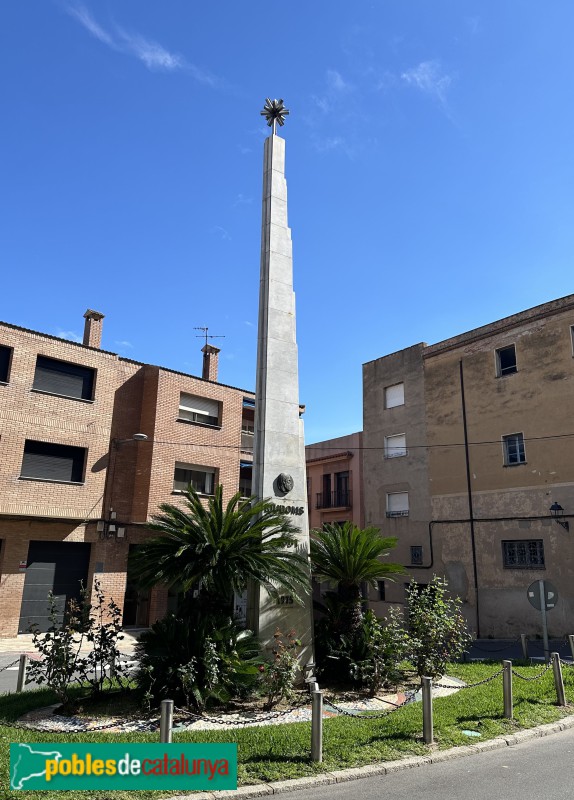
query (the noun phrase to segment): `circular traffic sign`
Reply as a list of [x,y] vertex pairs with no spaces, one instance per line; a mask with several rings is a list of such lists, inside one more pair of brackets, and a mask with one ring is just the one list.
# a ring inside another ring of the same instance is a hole
[[548,580],[544,580],[542,581],[535,581],[527,588],[527,598],[531,605],[536,609],[542,611],[541,600],[540,583],[542,582],[543,586],[542,595],[544,599],[546,611],[554,608],[558,600],[558,594],[554,585]]

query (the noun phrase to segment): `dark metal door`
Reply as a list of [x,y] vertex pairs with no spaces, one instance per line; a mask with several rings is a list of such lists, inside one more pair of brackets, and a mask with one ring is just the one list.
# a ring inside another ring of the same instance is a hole
[[56,598],[58,610],[58,622],[62,623],[67,603],[72,599],[80,599],[81,585],[86,586],[90,556],[90,544],[42,541],[30,541],[19,625],[19,633],[28,632],[32,624],[36,623],[41,631],[46,631],[50,626],[48,602],[48,593],[52,592]]

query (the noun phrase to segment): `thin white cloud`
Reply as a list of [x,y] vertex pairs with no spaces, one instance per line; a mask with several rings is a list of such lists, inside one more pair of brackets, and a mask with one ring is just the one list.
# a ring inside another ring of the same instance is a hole
[[133,344],[126,340],[122,340],[124,341],[116,341],[115,344],[120,347],[125,348],[133,348]]
[[244,324],[249,327],[254,327],[254,323],[246,320],[245,319]]
[[145,37],[138,33],[127,31],[117,26],[111,31],[104,28],[93,16],[85,6],[80,4],[67,7],[68,13],[92,35],[101,42],[116,52],[130,55],[140,61],[151,71],[163,71],[167,72],[186,71],[198,82],[214,87],[218,82],[217,78],[208,72],[186,61],[184,57],[179,54],[171,52],[159,43]]
[[216,225],[211,228],[210,233],[214,234],[218,234],[222,240],[226,240],[231,241],[231,238],[228,231],[224,228],[220,226]]
[[446,108],[447,102],[447,92],[452,82],[451,77],[442,71],[439,62],[435,60],[422,62],[417,66],[402,73],[401,77],[405,82],[437,100],[442,105]]
[[344,80],[340,73],[338,71],[329,69],[331,70],[327,70],[326,77],[329,88],[337,92],[347,91],[352,88],[351,84]]
[[236,196],[233,206],[247,205],[251,205],[253,201],[252,198],[241,193]]
[[74,331],[66,331],[58,328],[54,335],[59,338],[66,339],[77,343],[81,343],[84,338]]

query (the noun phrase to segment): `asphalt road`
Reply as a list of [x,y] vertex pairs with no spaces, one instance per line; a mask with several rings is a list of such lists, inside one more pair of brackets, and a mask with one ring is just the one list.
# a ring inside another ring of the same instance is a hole
[[528,742],[434,764],[430,764],[381,776],[361,779],[339,784],[333,784],[286,793],[295,800],[296,794],[306,800],[371,800],[390,797],[394,800],[523,800],[572,800],[574,793],[574,729],[527,741]]

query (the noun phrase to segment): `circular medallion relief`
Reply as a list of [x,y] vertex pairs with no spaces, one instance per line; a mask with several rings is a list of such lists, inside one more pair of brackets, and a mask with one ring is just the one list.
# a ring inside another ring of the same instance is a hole
[[280,473],[277,478],[277,486],[280,491],[285,494],[292,490],[294,486],[294,482],[292,476],[285,473]]

